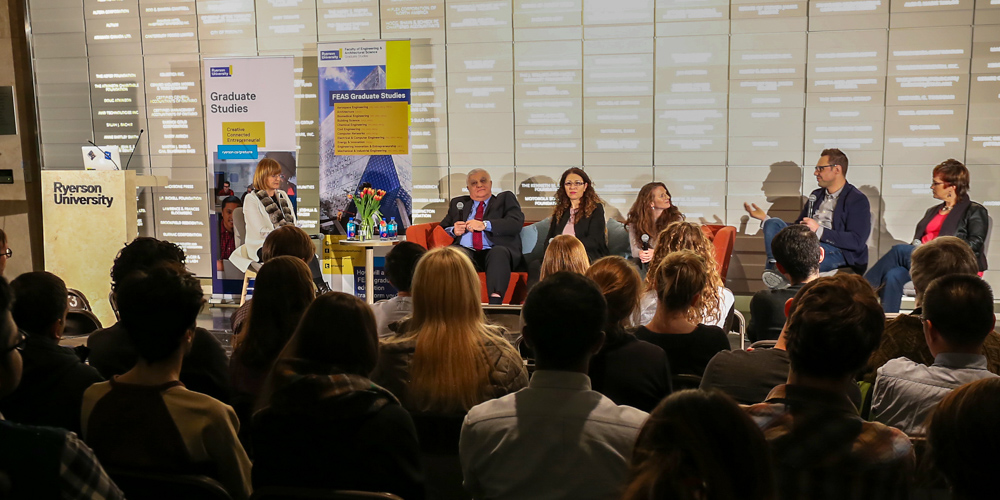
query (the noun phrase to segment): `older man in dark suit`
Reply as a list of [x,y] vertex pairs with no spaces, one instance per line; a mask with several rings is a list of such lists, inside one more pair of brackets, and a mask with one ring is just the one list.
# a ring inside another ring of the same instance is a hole
[[492,195],[492,181],[488,172],[482,169],[471,170],[467,178],[468,196],[460,196],[450,200],[448,213],[440,225],[454,238],[453,244],[467,253],[478,269],[485,272],[490,304],[501,304],[508,285],[511,271],[519,264],[522,256],[520,234],[524,219],[524,215],[514,194],[507,190],[496,195]]

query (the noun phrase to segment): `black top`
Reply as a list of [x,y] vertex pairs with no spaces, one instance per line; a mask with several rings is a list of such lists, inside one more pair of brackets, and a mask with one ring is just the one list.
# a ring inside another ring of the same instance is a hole
[[756,292],[753,296],[750,303],[750,312],[751,316],[747,330],[747,336],[752,343],[761,340],[777,340],[786,321],[784,307],[787,300],[793,298],[798,291],[803,287],[805,283],[800,283],[781,289],[767,289]]
[[749,351],[739,350],[720,352],[713,357],[704,371],[700,388],[706,390],[713,388],[721,390],[741,404],[756,404],[764,401],[771,389],[787,382],[790,363],[787,352],[782,349],[766,348]]
[[[971,201],[967,195],[957,202],[953,209],[949,212],[942,224],[939,236],[955,236],[967,242],[977,258],[980,271],[985,271],[988,267],[985,251],[985,242],[989,228],[989,217],[987,209],[982,205]],[[938,214],[944,203],[928,208],[923,218],[918,223],[915,230],[914,240],[919,240],[925,234],[928,223]]]
[[[9,480],[9,486],[5,487],[2,496],[5,500],[26,500],[63,498],[63,482],[85,470],[89,475],[97,472],[86,467],[97,464],[96,459],[85,460],[79,455],[75,455],[72,465],[61,462],[67,447],[67,440],[72,439],[85,448],[87,447],[63,430],[50,427],[21,425],[7,420],[0,420],[0,467],[5,479]],[[79,498],[91,498],[89,489],[85,492],[86,484],[76,484]],[[65,465],[70,467],[68,473],[63,473],[60,468]],[[87,482],[92,478],[86,477]]]
[[650,413],[658,403],[672,392],[670,372],[670,363],[662,348],[641,340],[630,334],[624,334],[616,341],[609,341],[591,361],[589,373],[593,390],[602,393],[618,405],[627,405]]
[[[591,262],[609,255],[606,231],[606,219],[603,204],[598,203],[594,210],[589,217],[582,214],[579,219],[574,225],[575,236],[583,243]],[[561,218],[550,225],[548,233],[545,239],[546,250],[549,240],[561,234],[569,220],[570,210],[566,209],[563,213]]]
[[729,350],[730,346],[728,338],[720,327],[698,324],[693,332],[687,333],[655,333],[642,326],[637,329],[635,334],[638,339],[647,341],[662,348],[666,352],[671,368],[671,374],[692,374],[701,376],[712,357],[720,351]]
[[[485,221],[489,221],[492,231],[486,233],[492,245],[507,247],[514,257],[513,265],[516,267],[520,260],[522,250],[521,245],[520,233],[523,227],[524,215],[515,195],[509,191],[505,191],[491,197],[487,203],[483,216]],[[470,196],[460,196],[450,200],[447,214],[440,224],[442,228],[453,227],[456,221],[467,221],[473,205],[473,201]],[[454,244],[459,244],[461,237],[455,237]]]
[[[230,399],[229,361],[222,345],[211,333],[202,328],[195,328],[191,350],[184,358],[179,380],[190,390],[208,395],[224,403],[228,403]],[[115,375],[120,375],[131,369],[136,363],[137,356],[127,333],[119,322],[111,327],[96,331],[88,336],[87,345],[90,349],[89,362],[103,376],[108,379]]]
[[0,411],[6,419],[23,424],[57,427],[80,433],[80,416],[83,394],[90,385],[105,380],[96,369],[83,363],[73,350],[58,345],[57,340],[37,335],[28,335],[21,353],[23,369],[21,382],[15,391],[0,401]]

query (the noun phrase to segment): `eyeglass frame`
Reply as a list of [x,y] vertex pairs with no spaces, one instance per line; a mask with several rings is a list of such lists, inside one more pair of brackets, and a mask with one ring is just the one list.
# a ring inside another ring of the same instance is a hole
[[587,183],[583,181],[567,181],[562,185],[565,187],[580,187],[586,185]]
[[25,343],[27,336],[23,331],[17,329],[17,334],[19,338],[15,345],[5,348],[2,354],[6,355],[15,350],[21,351]]
[[840,166],[837,164],[830,164],[826,165],[818,165],[814,167],[814,173],[822,172],[823,170],[824,169],[828,167],[833,168],[831,167]]
[[0,252],[0,257],[2,257],[11,258],[13,254],[12,249],[8,247],[2,252]]

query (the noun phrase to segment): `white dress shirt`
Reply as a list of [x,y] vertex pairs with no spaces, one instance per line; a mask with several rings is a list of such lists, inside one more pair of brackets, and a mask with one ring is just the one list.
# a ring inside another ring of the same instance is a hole
[[377,302],[371,306],[376,320],[378,337],[383,338],[392,337],[395,333],[389,327],[389,325],[406,317],[411,315],[413,310],[412,299],[410,296],[397,296],[390,299]]
[[527,388],[501,398],[485,402],[471,409],[464,422],[460,440],[460,455],[466,490],[477,500],[586,499],[604,500],[619,498],[627,480],[628,464],[637,434],[648,414],[632,407],[615,405],[610,399],[592,390],[589,376],[576,372],[540,370],[534,373]]

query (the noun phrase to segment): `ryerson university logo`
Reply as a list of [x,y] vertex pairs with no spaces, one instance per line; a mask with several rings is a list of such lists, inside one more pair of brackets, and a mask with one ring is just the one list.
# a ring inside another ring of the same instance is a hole
[[210,67],[210,77],[229,77],[233,76],[233,68],[230,64],[230,66],[218,67]]
[[321,51],[320,56],[320,60],[325,61],[336,61],[341,60],[341,49],[337,49],[335,50],[331,50]]
[[102,194],[102,186],[81,184],[73,185],[67,185],[60,182],[54,182],[53,186],[54,194],[54,202],[58,205],[101,205],[111,209],[114,197],[110,197]]

